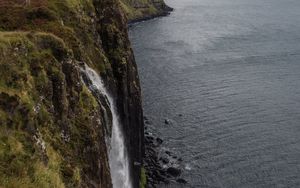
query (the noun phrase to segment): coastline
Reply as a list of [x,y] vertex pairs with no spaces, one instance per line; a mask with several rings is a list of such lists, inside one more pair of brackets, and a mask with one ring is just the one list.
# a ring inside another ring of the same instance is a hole
[[145,15],[144,16],[132,19],[129,19],[128,22],[128,27],[130,27],[137,23],[150,20],[156,18],[167,16],[171,14],[174,10],[175,9],[166,5],[164,5],[164,9],[160,12],[155,14]]
[[[183,164],[183,160],[180,156],[176,156],[173,152],[163,147],[164,139],[159,137],[152,132],[150,127],[153,126],[151,122],[148,117],[144,116],[144,153],[143,166],[144,174],[146,178],[145,186],[154,188],[163,185],[171,186],[175,184],[183,186],[189,183],[184,179],[181,175],[184,170]],[[158,13],[145,15],[133,19],[129,19],[127,23],[128,29],[138,23],[161,17],[168,16],[175,10],[171,7],[163,3],[163,8]],[[169,124],[168,120],[166,120],[165,124]]]

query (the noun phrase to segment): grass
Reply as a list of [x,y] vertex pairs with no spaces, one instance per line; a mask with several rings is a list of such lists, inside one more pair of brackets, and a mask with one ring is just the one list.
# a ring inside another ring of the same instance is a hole
[[[52,132],[48,130],[53,127],[54,120],[54,116],[48,112],[51,101],[41,100],[41,96],[46,95],[51,90],[47,90],[47,86],[51,85],[49,75],[60,74],[61,70],[57,67],[61,66],[60,62],[68,53],[62,40],[50,34],[42,33],[18,32],[0,32],[0,113],[0,120],[1,124],[0,131],[0,186],[7,187],[65,187],[61,173],[61,167],[63,162],[61,154],[52,148],[52,142],[58,142],[59,139],[53,140]],[[33,135],[37,133],[37,128],[42,129],[48,129],[43,134],[46,138],[46,153],[40,149],[33,138]],[[37,112],[37,105],[39,108]]]
[[141,168],[140,183],[140,188],[146,188],[147,182],[146,171],[144,167]]
[[38,150],[31,140],[30,135],[24,132],[13,130],[9,130],[2,127],[1,126],[0,137],[0,186],[7,187],[22,187],[26,188],[33,187],[64,187],[62,181],[60,177],[60,156],[49,146],[47,146],[48,165],[45,165],[45,163],[39,159],[39,154]]
[[52,149],[50,145],[47,145],[47,149],[48,163],[47,167],[43,162],[37,162],[34,166],[35,173],[34,174],[34,179],[33,183],[37,186],[35,187],[39,187],[52,188],[50,187],[64,188],[65,186],[62,180],[61,175],[60,169],[61,167],[61,157],[57,152]]

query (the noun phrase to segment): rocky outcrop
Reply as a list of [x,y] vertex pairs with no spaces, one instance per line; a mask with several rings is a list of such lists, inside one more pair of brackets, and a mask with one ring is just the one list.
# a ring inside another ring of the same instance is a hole
[[127,34],[127,19],[121,8],[119,0],[89,0],[85,1],[69,0],[40,0],[22,1],[0,0],[0,7],[0,130],[0,167],[0,186],[25,187],[100,187],[107,188],[112,187],[105,137],[105,122],[102,108],[107,108],[88,89],[81,81],[79,68],[84,62],[96,70],[101,75],[110,91],[115,97],[126,138],[126,144],[129,150],[130,164],[134,187],[139,187],[143,150],[143,140],[144,135],[139,80],[133,54]]
[[165,16],[169,14],[174,9],[165,4],[164,0],[120,0],[121,5],[125,13],[126,13],[130,24],[141,21],[150,19],[161,16]]

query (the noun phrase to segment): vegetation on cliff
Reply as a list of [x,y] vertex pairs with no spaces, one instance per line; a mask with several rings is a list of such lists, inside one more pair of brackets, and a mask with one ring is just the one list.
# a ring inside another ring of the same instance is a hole
[[169,12],[173,10],[173,9],[166,5],[164,1],[165,0],[120,0],[121,5],[124,11],[127,15],[129,20],[129,22],[133,22],[152,18],[159,16],[163,16],[169,14]]
[[80,81],[80,77],[70,51],[65,46],[63,41],[51,34],[23,32],[2,32],[0,46],[0,120],[1,124],[0,139],[1,143],[0,164],[0,184],[5,187],[62,187],[89,186],[91,177],[84,177],[84,174],[90,176],[94,171],[92,164],[97,165],[100,161],[102,165],[103,176],[107,178],[107,182],[95,182],[95,184],[110,185],[109,177],[110,177],[107,160],[105,143],[103,129],[101,129],[101,116],[98,105],[91,93]]
[[[127,145],[140,146],[143,139],[143,129],[139,82],[133,55],[127,35],[127,21],[117,0],[31,0],[29,5],[22,0],[0,0],[0,187],[111,187],[111,181],[105,139],[104,122],[101,104],[81,81],[79,68],[83,62],[99,72],[116,98],[127,139]],[[142,147],[131,148],[130,152],[132,173],[135,187],[139,184],[140,174],[140,167],[133,165],[133,161],[142,162]]]

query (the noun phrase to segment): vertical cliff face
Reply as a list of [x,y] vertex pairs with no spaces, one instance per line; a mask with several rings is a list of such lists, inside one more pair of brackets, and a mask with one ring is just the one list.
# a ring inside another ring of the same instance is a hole
[[114,77],[114,88],[112,88],[117,99],[117,105],[123,126],[123,130],[125,133],[129,154],[131,171],[133,179],[133,183],[137,188],[139,184],[140,168],[142,163],[143,151],[143,138],[144,134],[143,130],[143,120],[139,80],[136,66],[132,50],[127,35],[127,21],[121,11],[113,12],[114,6],[118,5],[118,1],[110,0],[99,1],[99,6],[102,7],[108,5],[113,8],[109,9],[99,9],[98,15],[103,15],[99,21],[102,26],[98,31],[102,37],[102,44],[106,55],[111,63]]
[[140,89],[137,70],[127,34],[127,21],[118,0],[31,0],[29,4],[21,0],[0,0],[0,7],[0,143],[0,179],[0,186],[31,187],[100,187],[107,188],[112,187],[108,158],[108,149],[105,142],[105,137],[111,132],[106,130],[107,123],[103,109],[108,107],[103,103],[83,84],[80,73],[80,68],[85,63],[98,72],[105,81],[106,86],[117,102],[118,111],[120,116],[130,159],[129,161],[134,188],[139,186],[140,172],[143,150],[143,128]]

